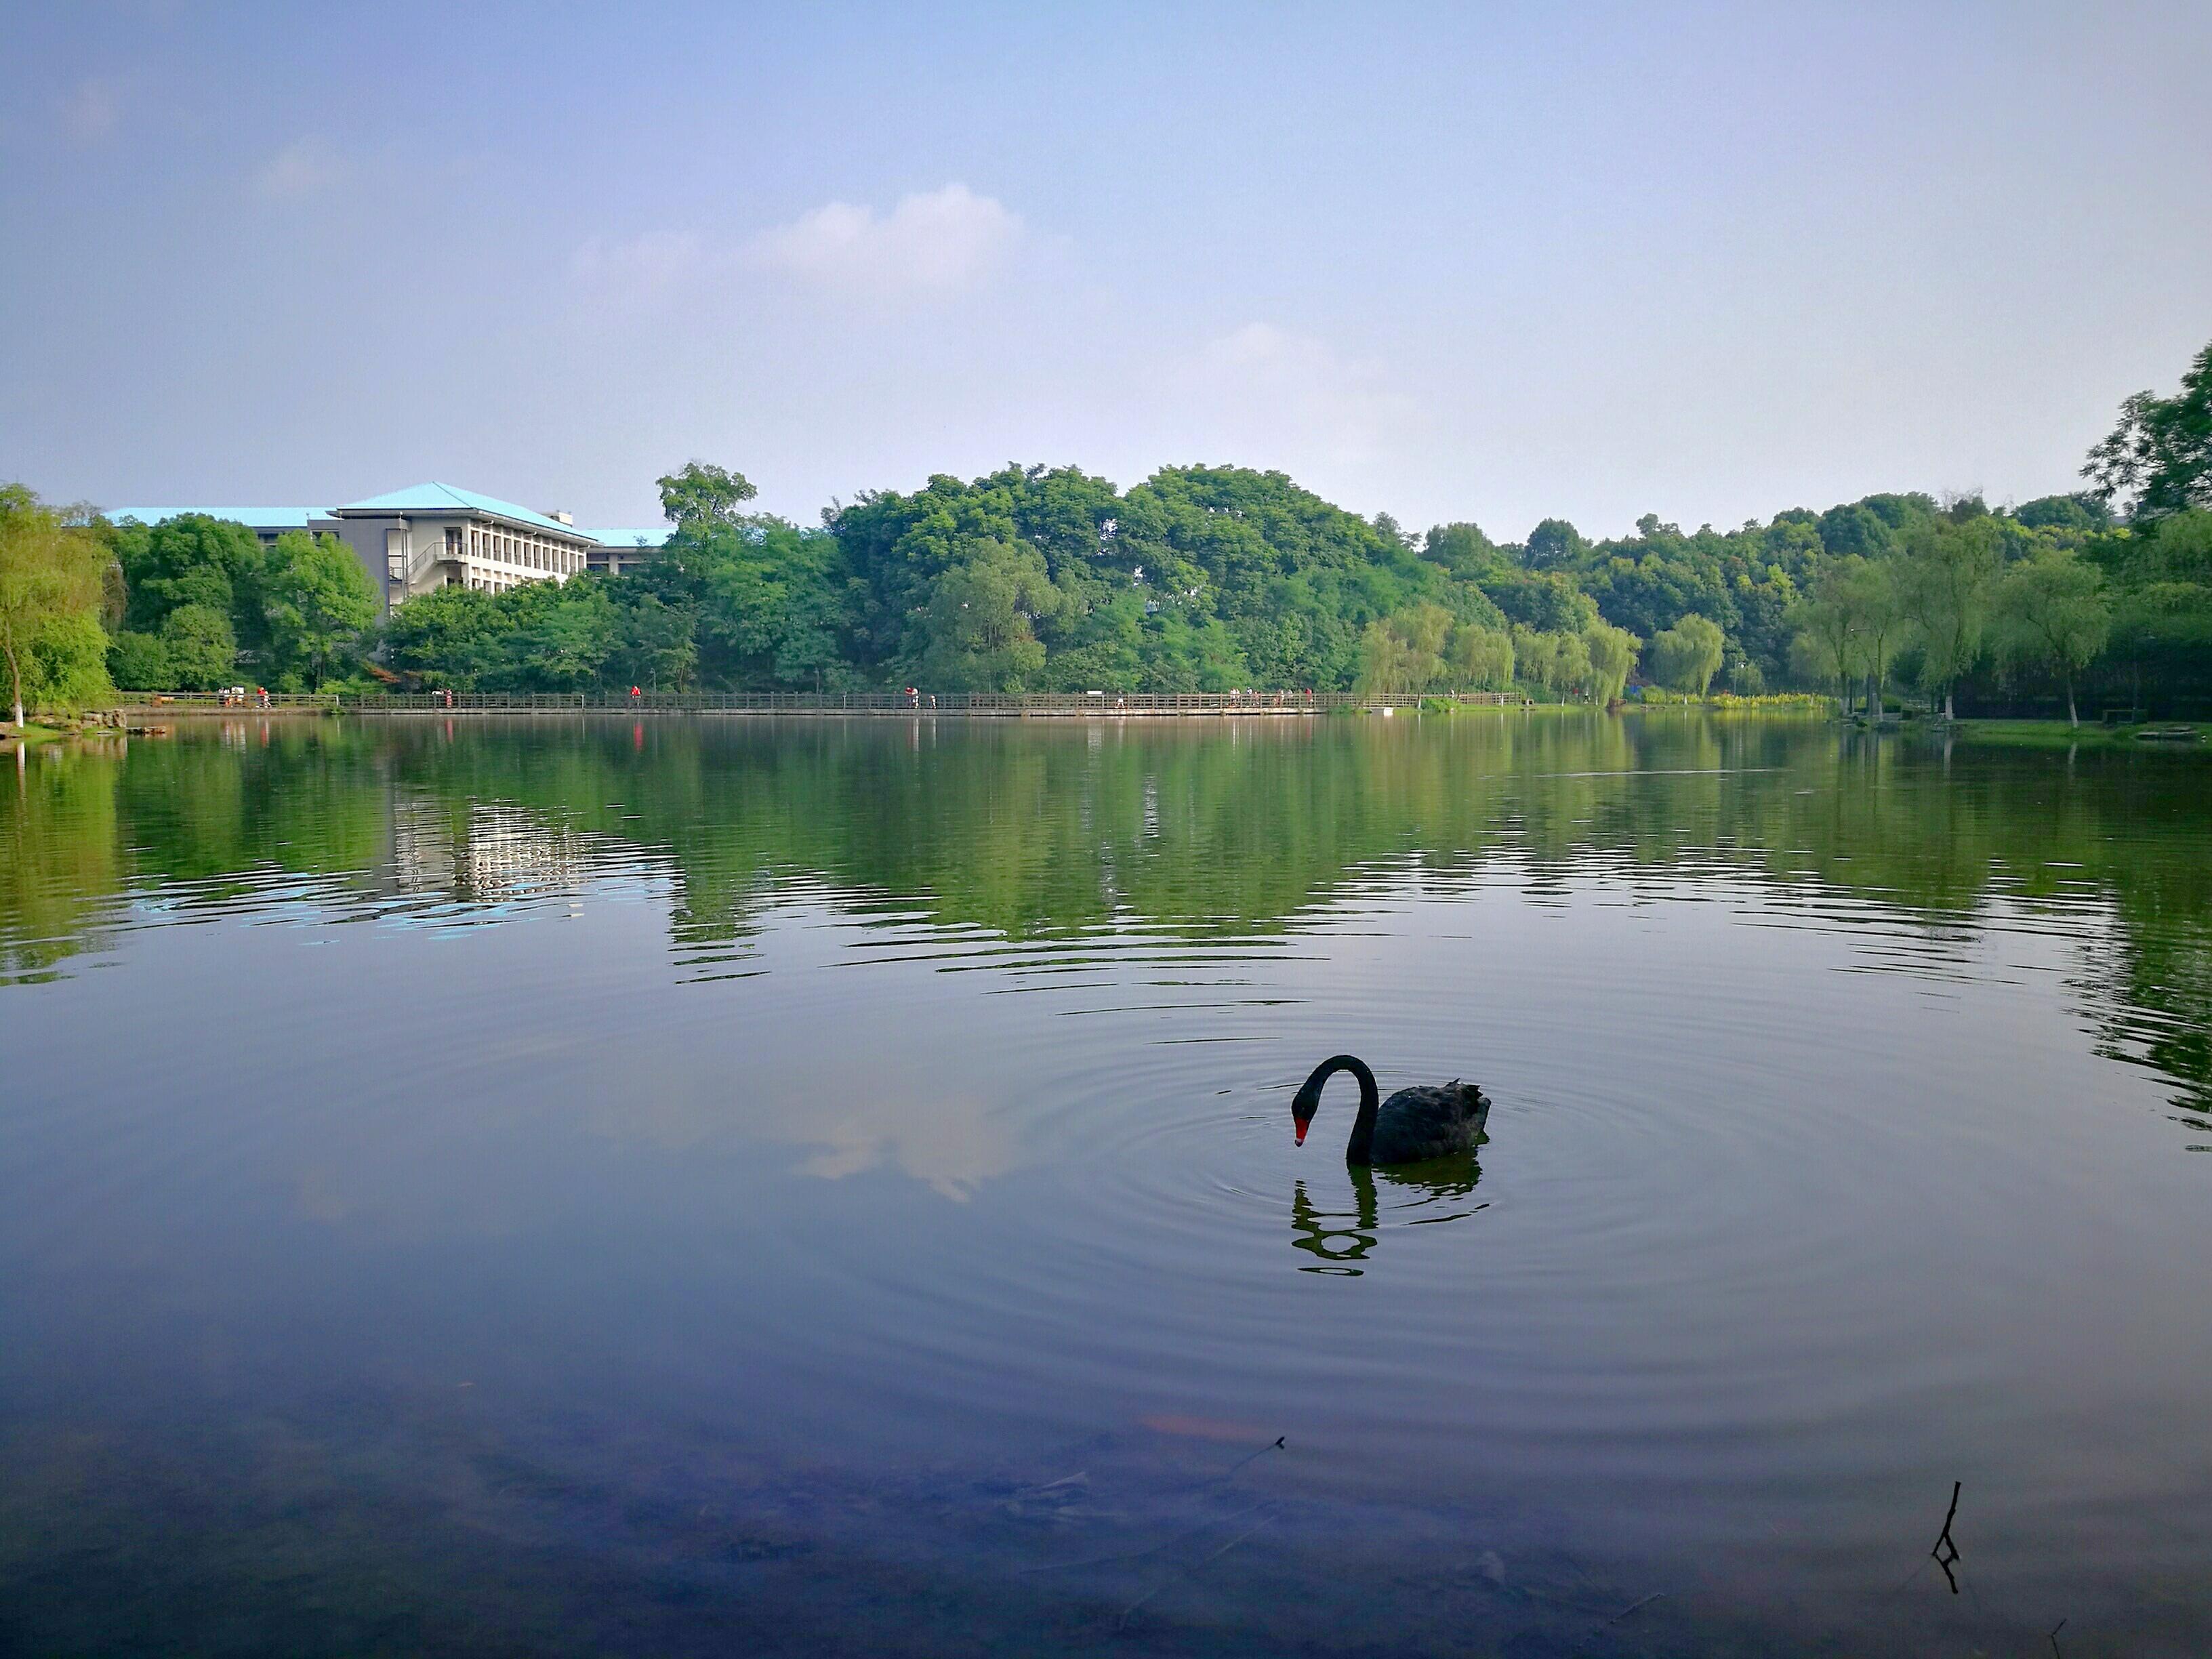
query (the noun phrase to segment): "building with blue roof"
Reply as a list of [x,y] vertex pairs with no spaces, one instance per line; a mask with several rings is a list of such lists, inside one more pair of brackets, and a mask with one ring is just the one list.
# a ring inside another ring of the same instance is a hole
[[658,556],[672,530],[666,525],[658,526],[628,528],[596,528],[584,532],[599,544],[599,550],[590,556],[590,568],[617,576],[641,563]]
[[527,581],[564,580],[588,568],[617,574],[658,555],[670,532],[665,526],[599,531],[578,529],[567,512],[544,513],[435,481],[329,508],[114,508],[106,514],[112,521],[150,524],[193,513],[244,524],[266,545],[289,530],[334,534],[355,550],[388,610],[423,592],[450,585],[500,592]]

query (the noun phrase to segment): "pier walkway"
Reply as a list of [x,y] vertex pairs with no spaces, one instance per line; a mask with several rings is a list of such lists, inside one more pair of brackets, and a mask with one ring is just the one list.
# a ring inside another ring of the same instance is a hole
[[[1407,707],[1423,700],[1418,696],[1279,690],[1213,693],[1142,694],[1110,692],[1034,694],[862,692],[842,693],[572,693],[270,694],[266,700],[225,701],[216,693],[124,694],[125,712],[150,718],[208,715],[235,718],[259,714],[337,714],[385,715],[592,713],[863,717],[956,716],[1002,718],[1077,718],[1185,716],[1308,716],[1339,710]],[[1527,700],[1514,693],[1466,692],[1427,695],[1430,700],[1485,706],[1522,706]]]

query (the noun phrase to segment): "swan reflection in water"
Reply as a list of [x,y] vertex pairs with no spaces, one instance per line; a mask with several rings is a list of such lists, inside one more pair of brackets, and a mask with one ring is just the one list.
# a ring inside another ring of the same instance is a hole
[[1352,1166],[1348,1169],[1354,1208],[1350,1212],[1322,1210],[1312,1203],[1304,1180],[1296,1182],[1291,1200],[1292,1245],[1318,1260],[1300,1267],[1300,1272],[1359,1277],[1363,1262],[1380,1243],[1387,1208],[1389,1227],[1434,1224],[1465,1218],[1488,1206],[1468,1201],[1482,1175],[1474,1152],[1469,1152],[1418,1164],[1382,1167]]

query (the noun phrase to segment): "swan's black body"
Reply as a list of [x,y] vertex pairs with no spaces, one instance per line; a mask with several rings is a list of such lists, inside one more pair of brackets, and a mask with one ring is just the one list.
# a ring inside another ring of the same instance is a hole
[[1353,1073],[1361,1088],[1360,1109],[1346,1147],[1346,1162],[1352,1166],[1391,1165],[1417,1163],[1470,1151],[1480,1140],[1491,1103],[1477,1086],[1457,1080],[1445,1085],[1406,1087],[1381,1102],[1375,1076],[1364,1062],[1349,1054],[1339,1054],[1322,1063],[1298,1090],[1292,1104],[1297,1142],[1302,1145],[1328,1079],[1340,1070]]

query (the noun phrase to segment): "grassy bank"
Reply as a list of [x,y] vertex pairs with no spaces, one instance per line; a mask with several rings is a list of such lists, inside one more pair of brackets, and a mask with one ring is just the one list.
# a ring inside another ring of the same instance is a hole
[[19,744],[33,745],[58,740],[76,735],[76,728],[51,726],[33,722],[19,731],[12,723],[0,725],[0,748]]
[[[2112,726],[2086,723],[2076,728],[2060,720],[1960,720],[1947,728],[1938,726],[1922,729],[1948,732],[1954,740],[2017,747],[2063,749],[2091,746],[2146,750],[2169,750],[2185,752],[2212,752],[2212,723],[2178,721]],[[2198,743],[2148,741],[2139,736],[2145,730],[2193,730],[2198,733]]]

